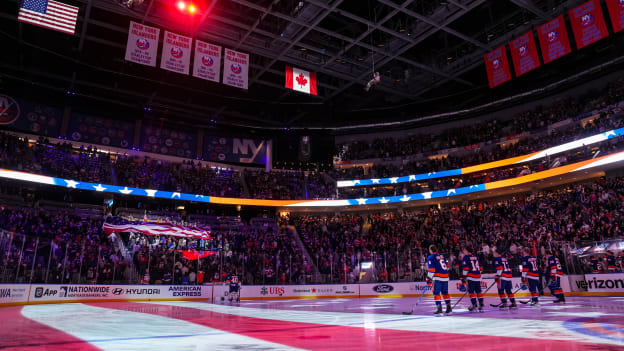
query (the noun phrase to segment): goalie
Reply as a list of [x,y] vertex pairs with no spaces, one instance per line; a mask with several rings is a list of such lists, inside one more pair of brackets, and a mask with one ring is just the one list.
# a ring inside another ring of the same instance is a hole
[[240,295],[241,285],[238,279],[238,276],[232,276],[230,280],[228,298],[229,296],[229,301],[232,302],[236,298],[236,302],[240,302]]

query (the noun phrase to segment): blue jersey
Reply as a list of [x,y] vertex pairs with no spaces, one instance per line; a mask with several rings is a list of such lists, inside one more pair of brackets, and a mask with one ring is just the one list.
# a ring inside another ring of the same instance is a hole
[[539,270],[536,257],[530,256],[524,256],[522,259],[522,263],[523,269],[522,276],[531,279],[539,280]]
[[594,258],[590,260],[591,266],[592,264],[593,273],[601,273],[603,270],[603,264],[599,260]]
[[550,257],[549,255],[547,262],[549,269],[551,275],[563,275],[562,267],[557,257],[551,255]]
[[494,260],[494,265],[497,271],[497,275],[499,275],[501,279],[511,281],[512,276],[512,272],[509,264],[507,258],[503,257],[495,257]]
[[613,271],[617,270],[616,261],[616,259],[614,255],[607,255],[606,258],[607,263],[607,267],[609,271]]
[[443,281],[449,281],[448,266],[448,262],[443,254],[435,253],[437,254],[432,254],[428,257],[427,261],[428,267],[428,277],[434,280]]
[[462,260],[462,266],[463,274],[468,280],[477,281],[481,280],[481,274],[482,268],[480,265],[477,257],[473,255],[465,255]]

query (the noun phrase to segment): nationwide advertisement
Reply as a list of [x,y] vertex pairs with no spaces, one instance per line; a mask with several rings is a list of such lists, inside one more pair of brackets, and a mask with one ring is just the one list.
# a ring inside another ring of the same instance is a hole
[[192,40],[191,38],[167,31],[165,30],[161,58],[161,68],[167,70],[188,75],[189,73],[191,50]]
[[193,69],[193,76],[203,79],[215,82],[220,82],[221,56],[222,48],[220,46],[197,40],[195,42],[195,51]]
[[564,22],[563,15],[562,15],[541,26],[537,30],[538,36],[542,53],[543,62],[546,64],[561,57],[570,53],[571,49],[566,27]]
[[574,34],[574,35],[578,50],[582,48],[606,37],[608,33],[599,0],[591,0],[569,11],[569,16]]
[[616,33],[624,29],[624,0],[605,0],[609,11],[614,32]]
[[209,299],[212,295],[212,286],[170,286],[148,285],[73,285],[51,284],[32,284],[30,291],[29,302],[34,303],[56,301],[62,302],[86,300],[148,300],[171,299]]
[[226,48],[225,51],[223,67],[223,84],[247,90],[248,88],[249,55]]
[[497,49],[491,52],[484,55],[485,64],[489,82],[489,87],[492,88],[504,83],[511,79],[511,75],[508,62],[507,57],[505,46],[502,46]]
[[518,77],[540,66],[540,62],[534,39],[533,33],[532,31],[510,42],[509,44],[516,74],[517,78]]
[[131,21],[129,31],[125,57],[126,60],[144,65],[155,67],[156,63],[159,41],[160,29]]

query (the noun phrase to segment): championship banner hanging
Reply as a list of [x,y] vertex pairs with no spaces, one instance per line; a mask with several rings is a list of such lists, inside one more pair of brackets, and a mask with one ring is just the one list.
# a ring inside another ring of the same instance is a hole
[[490,88],[493,88],[501,84],[506,82],[511,79],[509,64],[507,58],[505,46],[504,45],[491,52],[484,55],[484,57],[489,83]]
[[317,95],[316,73],[307,71],[297,68],[289,66],[286,66],[286,70],[285,75],[286,79],[285,86],[286,88],[290,89],[304,93],[313,95]]
[[226,48],[225,50],[223,74],[223,84],[247,90],[248,88],[248,78],[249,58],[249,54],[242,53]]
[[516,74],[516,78],[540,66],[540,63],[532,31],[510,42],[509,45],[511,50],[512,58]]
[[608,35],[608,33],[599,0],[590,0],[582,5],[569,11],[569,15],[577,46],[578,49],[580,49],[602,39]]
[[538,36],[542,52],[542,57],[545,65],[550,62],[570,53],[571,51],[570,44],[563,16],[562,15],[541,26],[537,30]]
[[614,32],[616,33],[624,29],[624,0],[606,0],[609,11]]
[[215,45],[198,40],[195,40],[195,52],[193,68],[193,76],[203,79],[219,83],[220,80],[221,46]]
[[161,58],[161,68],[167,70],[188,75],[189,72],[191,48],[192,38],[165,31]]
[[126,51],[125,60],[137,63],[154,67],[156,66],[157,51],[159,42],[160,29],[158,28],[148,26],[131,21],[130,25]]

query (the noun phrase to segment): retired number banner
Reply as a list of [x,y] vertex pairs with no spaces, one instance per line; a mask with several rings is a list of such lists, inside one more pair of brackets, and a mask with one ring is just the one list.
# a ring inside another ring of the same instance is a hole
[[130,25],[125,58],[128,61],[150,66],[155,67],[156,65],[157,52],[159,40],[160,29],[131,21]]
[[189,72],[191,48],[192,38],[165,31],[164,36],[161,63],[161,68],[167,70],[188,75]]
[[614,32],[618,32],[624,29],[624,0],[606,0],[609,11]]
[[197,40],[195,42],[195,52],[193,70],[193,76],[203,79],[215,82],[220,82],[221,46],[216,45]]
[[600,4],[599,0],[591,0],[576,8],[569,11],[569,15],[575,38],[578,50],[582,48],[606,37],[608,33]]
[[535,43],[532,31],[510,42],[510,47],[516,75],[518,77],[540,66],[540,62]]
[[505,47],[504,45],[489,53],[484,55],[486,67],[489,83],[490,88],[493,88],[501,84],[506,82],[511,79],[510,71],[506,53]]
[[541,26],[537,30],[542,52],[542,57],[545,64],[570,53],[571,49],[569,40],[563,17],[562,15]]
[[223,84],[247,90],[248,88],[248,77],[249,55],[244,53],[242,53],[226,48],[225,50],[223,74]]

